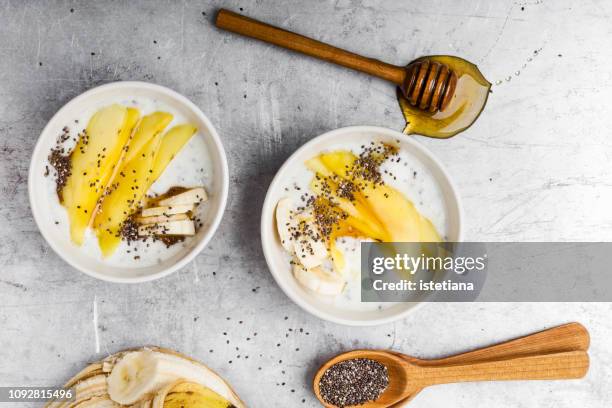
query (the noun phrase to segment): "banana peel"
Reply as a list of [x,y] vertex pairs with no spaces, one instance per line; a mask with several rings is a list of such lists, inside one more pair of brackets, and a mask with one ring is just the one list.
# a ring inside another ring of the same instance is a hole
[[152,408],[183,408],[187,407],[192,408],[234,408],[234,405],[210,389],[200,384],[180,380],[167,387],[162,391],[158,393],[152,403]]
[[[246,406],[227,382],[216,373],[205,365],[185,355],[169,349],[157,347],[143,347],[143,348],[123,350],[100,361],[89,365],[73,377],[64,385],[65,389],[74,387],[76,398],[72,401],[52,401],[44,406],[48,408],[111,408],[128,406],[134,408],[171,408],[180,407],[180,401],[192,403],[184,408],[246,408]],[[122,405],[113,400],[109,394],[108,378],[123,358],[129,354],[143,351],[154,353],[174,359],[179,367],[184,366],[198,373],[198,377],[207,381],[195,382],[191,380],[186,380],[178,373],[164,374],[164,383],[150,393],[144,394],[136,401],[129,405]]]
[[121,408],[121,405],[113,401],[107,396],[97,396],[86,400],[84,400],[76,404],[70,405],[69,408]]

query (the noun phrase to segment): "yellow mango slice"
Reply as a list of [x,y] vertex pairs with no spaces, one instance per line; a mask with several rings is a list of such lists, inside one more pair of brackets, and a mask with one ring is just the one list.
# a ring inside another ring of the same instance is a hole
[[[358,175],[348,173],[357,158],[351,151],[335,151],[322,154],[306,162],[306,166],[317,174],[311,185],[312,190],[317,194],[322,194],[321,184],[326,183],[328,187],[326,194],[349,216],[343,222],[373,239],[389,242],[440,242],[441,238],[430,220],[422,216],[411,201],[400,192],[389,185],[382,185],[361,179],[355,179]],[[337,195],[338,179],[350,180],[359,186],[359,191],[354,191],[354,201]],[[334,237],[339,237],[338,233],[334,233]]]
[[420,235],[420,242],[441,242],[443,241],[432,222],[428,218],[421,216]]
[[354,202],[342,197],[338,196],[337,191],[337,185],[330,179],[319,175],[319,178],[314,178],[310,186],[313,193],[319,195],[323,195],[323,184],[327,184],[332,191],[327,191],[337,206],[348,215],[346,223],[351,226],[362,232],[364,236],[381,241],[387,240],[387,235],[385,229],[379,224],[377,219],[371,213],[369,209],[360,202],[356,200]]
[[385,227],[389,235],[389,241],[396,242],[420,242],[420,236],[421,217],[411,201],[407,200],[403,195],[396,190],[385,185],[376,185],[375,187],[371,183],[363,187],[364,194],[367,198],[368,205],[377,218]]
[[310,159],[305,162],[306,167],[313,172],[322,176],[328,178],[333,176],[333,172],[328,169],[319,156]]
[[124,160],[126,163],[132,161],[139,153],[142,148],[154,137],[164,130],[173,119],[173,115],[166,112],[154,112],[154,113],[144,116],[136,129],[127,149]]
[[104,257],[112,255],[121,241],[120,230],[124,221],[138,209],[141,200],[151,183],[151,177],[162,135],[158,133],[129,161],[125,161],[110,191],[103,200],[93,223],[97,235],[100,248]]
[[165,398],[163,405],[164,408],[225,408],[234,407],[231,403],[224,398],[207,387],[194,383],[181,383],[173,388],[169,394]]
[[[329,180],[339,178],[345,180],[350,181],[351,177],[347,174],[357,158],[351,151],[335,151],[328,153],[323,153],[316,158],[308,161],[307,164],[311,170],[326,176]],[[356,201],[362,204],[361,211],[367,211],[368,206],[366,198],[363,194],[356,193],[355,196]],[[321,172],[321,167],[327,169],[323,172]],[[370,218],[374,218],[374,214],[369,214]],[[366,212],[364,215],[368,215]]]
[[72,172],[61,192],[62,205],[67,209],[70,225],[70,235],[73,242],[80,246],[83,242],[85,232],[93,215],[98,201],[101,196],[128,139],[135,121],[133,116],[125,107],[115,104],[101,109],[93,115],[89,121],[84,133],[78,141],[71,155]]
[[111,171],[106,173],[103,185],[102,194],[99,198],[95,209],[89,221],[89,225],[90,227],[98,210],[105,192],[108,190],[115,179],[124,161],[131,137],[140,118],[140,111],[136,108],[128,107],[126,114],[126,118],[122,131],[121,139],[126,141],[116,161],[112,165]]
[[320,155],[320,159],[327,169],[341,177],[346,179],[347,172],[351,167],[355,161],[356,157],[353,153],[346,151],[336,151],[334,152],[327,153]]
[[155,162],[151,179],[154,181],[158,179],[168,165],[183,147],[197,131],[196,127],[190,124],[183,124],[172,128],[163,136],[157,157]]

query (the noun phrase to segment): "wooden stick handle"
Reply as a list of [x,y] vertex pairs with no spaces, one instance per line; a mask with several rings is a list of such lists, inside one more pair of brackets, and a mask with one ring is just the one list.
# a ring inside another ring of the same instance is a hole
[[368,74],[390,81],[398,85],[403,83],[405,75],[405,69],[400,67],[352,53],[298,34],[275,27],[222,8],[218,13],[216,19],[216,26],[223,29],[295,51]]
[[575,379],[584,377],[588,371],[589,363],[589,358],[587,353],[583,351],[573,351],[569,352],[529,356],[497,361],[482,362],[471,364],[449,365],[441,366],[421,367],[416,370],[416,378],[412,377],[423,386],[461,382],[484,381],[519,380],[542,380]]
[[468,362],[487,361],[531,355],[542,354],[557,353],[571,351],[584,351],[588,350],[590,339],[589,333],[584,326],[579,323],[574,322],[559,326],[536,333],[502,343],[468,352],[444,358],[432,360],[421,360],[419,364],[431,365],[446,364],[455,364]]

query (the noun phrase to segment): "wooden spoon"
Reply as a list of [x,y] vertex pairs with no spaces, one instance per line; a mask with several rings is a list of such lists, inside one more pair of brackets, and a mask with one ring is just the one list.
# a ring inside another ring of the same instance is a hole
[[412,399],[420,390],[429,385],[469,381],[582,378],[586,373],[589,363],[586,351],[589,344],[589,335],[585,328],[577,323],[571,323],[525,337],[478,350],[438,360],[423,360],[393,352],[373,350],[357,350],[342,354],[331,359],[320,368],[315,376],[313,387],[315,394],[325,407],[334,407],[325,403],[320,394],[319,385],[320,378],[329,367],[341,361],[357,358],[369,358],[380,362],[388,368],[389,376],[389,387],[377,401],[361,405],[365,407],[397,407],[402,406]]
[[[585,327],[580,323],[572,322],[508,341],[471,351],[437,359],[419,359],[399,353],[393,353],[409,360],[424,365],[462,364],[473,362],[497,360],[515,357],[573,351],[587,351],[590,343],[590,336]],[[393,405],[393,408],[399,408],[405,405],[417,395],[416,393]]]
[[215,25],[220,28],[282,47],[381,78],[394,83],[399,86],[402,92],[410,104],[422,110],[430,112],[444,111],[453,98],[457,83],[457,75],[448,65],[426,58],[420,58],[405,67],[397,66],[374,59],[365,57],[318,41],[253,19],[222,8],[217,15]]

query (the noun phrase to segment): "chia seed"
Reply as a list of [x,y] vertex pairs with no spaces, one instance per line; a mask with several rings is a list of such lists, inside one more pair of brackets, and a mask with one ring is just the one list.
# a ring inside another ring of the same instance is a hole
[[[63,198],[62,191],[67,182],[67,181],[71,174],[71,163],[70,156],[63,153],[64,149],[59,147],[57,147],[52,149],[49,155],[48,160],[51,165],[55,170],[56,174],[55,178],[56,184],[56,191],[60,202],[63,202]],[[48,172],[48,169],[45,171]]]
[[388,372],[387,367],[377,361],[369,359],[360,358],[343,361],[333,365],[324,372],[319,382],[319,388],[321,396],[326,403],[342,408],[348,406],[361,405],[367,402],[376,401],[386,389],[389,383]]
[[[328,243],[333,237],[334,232],[339,228],[341,222],[349,216],[340,206],[337,197],[353,202],[357,201],[356,194],[363,193],[364,186],[371,185],[373,189],[384,184],[383,173],[395,179],[395,175],[386,170],[380,170],[386,160],[399,161],[397,146],[373,142],[368,145],[361,145],[361,151],[352,164],[345,165],[345,178],[334,174],[326,178],[320,174],[315,174],[315,188],[320,191],[315,195],[304,194],[300,197],[303,205],[296,208],[296,212],[289,214],[294,221],[297,214],[311,211],[316,228],[312,228],[310,222],[300,221],[293,225],[288,224],[290,235],[290,240],[301,243],[307,253],[314,254],[310,241]],[[300,191],[300,187],[294,184],[293,189]]]
[[134,217],[130,217],[123,222],[121,227],[120,234],[123,239],[129,243],[139,240],[140,238],[138,234],[138,223],[132,218]]

